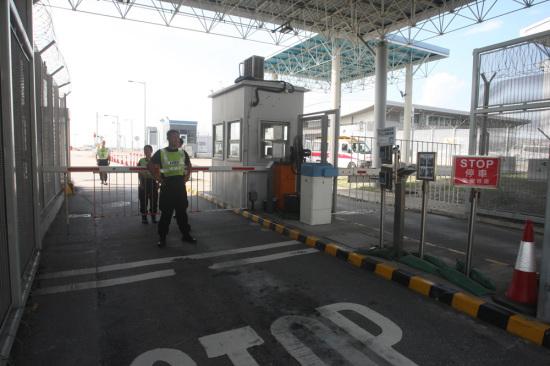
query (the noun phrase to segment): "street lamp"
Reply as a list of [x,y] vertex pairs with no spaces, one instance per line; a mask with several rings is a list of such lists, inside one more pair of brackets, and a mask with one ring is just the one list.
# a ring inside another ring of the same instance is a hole
[[117,115],[104,114],[104,117],[112,117],[116,119],[116,144],[117,150],[120,150],[120,135],[119,120],[119,116]]
[[144,105],[143,130],[143,144],[147,144],[147,129],[146,127],[147,109],[146,94],[147,96],[146,89],[146,85],[147,85],[145,81],[142,81],[128,80],[129,83],[137,83],[143,85],[144,96],[143,94]]

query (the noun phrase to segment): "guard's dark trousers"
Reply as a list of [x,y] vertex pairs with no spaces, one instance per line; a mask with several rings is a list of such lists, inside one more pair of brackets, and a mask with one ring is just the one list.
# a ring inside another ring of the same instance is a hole
[[[145,216],[149,212],[153,215],[157,214],[158,200],[158,185],[154,179],[145,179],[140,182],[139,189],[139,197],[140,213]],[[149,206],[149,211],[147,210]]]
[[168,179],[163,182],[160,191],[159,207],[161,211],[161,216],[158,225],[158,232],[161,239],[164,239],[168,233],[171,220],[174,210],[178,226],[182,235],[189,234],[190,228],[186,211],[188,204],[186,189],[182,178],[180,183],[180,181]]

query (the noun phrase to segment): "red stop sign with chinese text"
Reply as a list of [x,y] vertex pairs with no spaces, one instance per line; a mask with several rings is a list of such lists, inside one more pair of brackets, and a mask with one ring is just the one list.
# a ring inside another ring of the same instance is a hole
[[474,156],[454,156],[453,159],[453,178],[452,176],[453,185],[459,186],[490,189],[494,189],[498,188],[500,177],[500,173],[501,159],[498,157]]

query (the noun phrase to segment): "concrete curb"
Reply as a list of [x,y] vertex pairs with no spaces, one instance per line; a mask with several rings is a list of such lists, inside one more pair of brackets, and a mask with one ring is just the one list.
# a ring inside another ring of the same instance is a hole
[[[295,229],[265,218],[242,209],[232,209],[233,212],[253,222],[257,223],[264,228],[269,229],[305,244],[311,247],[349,263],[353,266],[373,273],[378,276],[406,287],[413,291],[442,303],[449,305],[455,309],[472,317],[483,321],[536,344],[550,349],[550,325],[529,319],[506,309],[477,297],[464,293],[430,281],[384,262],[374,260],[370,257],[350,251],[335,243],[324,241],[317,237],[305,234]],[[223,208],[228,208],[227,204],[204,194],[200,194],[201,197]]]

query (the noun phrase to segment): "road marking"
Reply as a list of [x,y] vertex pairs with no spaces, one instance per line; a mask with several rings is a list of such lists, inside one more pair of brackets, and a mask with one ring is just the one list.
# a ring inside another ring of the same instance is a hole
[[100,288],[145,281],[148,280],[173,276],[177,273],[172,269],[167,270],[157,271],[137,275],[121,277],[111,279],[73,283],[66,285],[54,286],[42,288],[33,291],[33,295],[43,295],[68,292],[83,290],[87,289]]
[[[425,242],[425,245],[447,250],[451,252],[463,255],[467,254],[466,253],[462,251],[453,249],[452,248],[448,248],[444,246],[431,243],[432,242]],[[418,242],[419,242],[419,239],[409,238],[411,237],[404,236],[404,239],[413,241]]]
[[[363,305],[352,303],[336,303],[317,308],[320,314],[331,321],[350,335],[365,345],[370,352],[366,352],[371,361],[378,365],[384,364],[404,366],[412,366],[416,364],[394,349],[392,346],[398,343],[402,338],[403,333],[400,327],[388,318],[377,312]],[[383,332],[378,335],[376,337],[341,313],[346,311],[351,311],[364,317],[380,327]]]
[[231,261],[222,262],[214,264],[209,267],[211,269],[221,269],[225,268],[245,265],[257,263],[277,260],[289,257],[301,255],[314,253],[318,253],[317,249],[310,248],[308,249],[302,249],[298,250],[279,253],[257,257],[240,259]]
[[511,264],[503,262],[500,262],[500,261],[487,258],[484,259],[484,260],[490,263],[496,264],[504,266],[511,266]]
[[149,366],[153,365],[157,362],[161,361],[171,366],[196,366],[196,363],[188,355],[183,352],[179,350],[166,348],[158,348],[146,352],[142,354],[134,360],[130,366]]
[[448,251],[452,251],[451,252],[463,255],[467,254],[465,252],[449,248],[444,248],[448,250]]
[[257,366],[259,365],[247,350],[252,347],[262,345],[265,341],[249,326],[241,328],[201,337],[199,341],[205,350],[208,358],[214,358],[226,355],[231,361],[233,365],[246,366]]
[[[302,365],[315,366],[323,366],[343,361],[354,366],[417,366],[414,362],[392,347],[402,340],[403,333],[400,327],[387,317],[363,305],[352,303],[336,303],[316,308],[321,316],[305,316],[291,315],[278,317],[270,326],[271,333],[287,352]],[[198,340],[209,358],[218,358],[226,355],[234,366],[259,366],[249,348],[264,345],[264,341],[250,325],[239,328],[200,337]],[[196,365],[192,358],[180,350],[167,348],[156,348],[141,354],[132,362],[131,366],[150,366],[162,361],[171,366],[185,366]],[[350,311],[370,321],[381,329],[376,336],[365,329],[361,323],[357,323],[347,315]],[[304,329],[307,330],[309,342],[304,343]],[[335,358],[335,353],[339,353],[339,358]],[[310,348],[314,344],[314,349]]]
[[177,260],[194,259],[201,259],[212,258],[220,256],[251,252],[277,248],[300,244],[300,242],[293,240],[287,241],[259,245],[241,248],[202,253],[183,256],[168,257],[155,259],[109,265],[62,271],[41,274],[38,279],[50,279],[84,275],[136,268],[169,263]]

